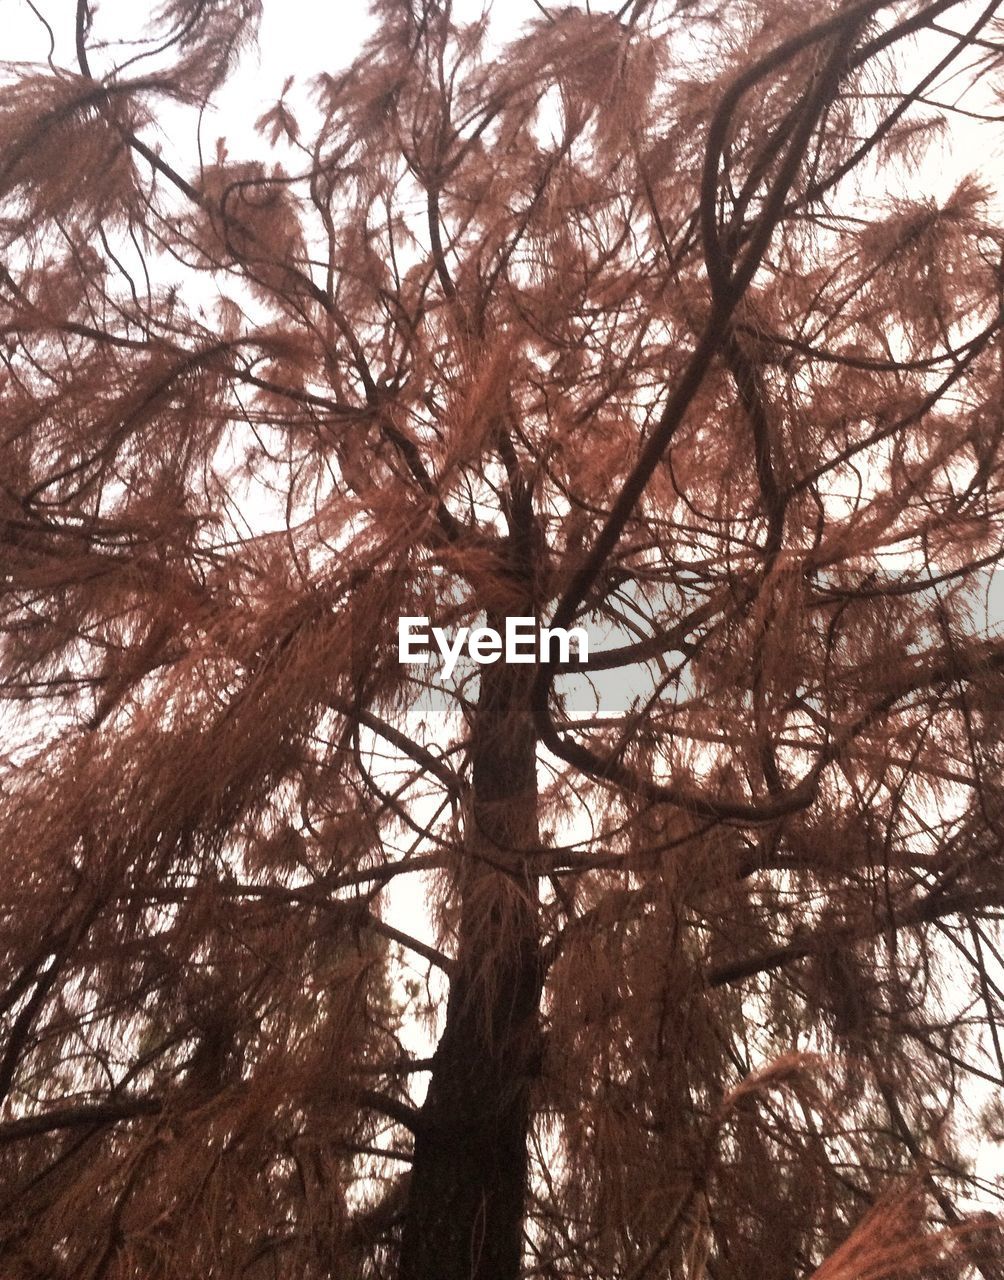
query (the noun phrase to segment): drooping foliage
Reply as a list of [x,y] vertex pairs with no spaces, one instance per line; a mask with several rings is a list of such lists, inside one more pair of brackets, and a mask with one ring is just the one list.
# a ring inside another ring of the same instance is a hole
[[[0,833],[0,1271],[11,1278],[393,1277],[409,1280],[774,1280],[1004,1275],[998,1227],[1004,985],[1004,641],[994,623],[1004,510],[1004,226],[987,156],[1000,144],[1004,17],[997,2],[636,0],[617,9],[536,4],[514,29],[443,0],[377,0],[370,39],[345,70],[323,5],[278,101],[255,101],[256,133],[205,146],[217,96],[246,81],[262,5],[241,0],[170,0],[129,33],[82,0],[68,32],[39,0],[40,64],[6,66],[0,92],[0,615],[4,740]],[[586,625],[595,643],[585,668],[461,664],[452,681],[398,660],[398,618],[421,615],[448,629],[530,615],[555,626]]]

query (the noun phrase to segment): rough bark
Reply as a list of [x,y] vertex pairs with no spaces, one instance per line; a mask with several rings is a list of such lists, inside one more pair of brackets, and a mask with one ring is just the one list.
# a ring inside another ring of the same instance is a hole
[[526,703],[532,667],[485,666],[472,736],[472,786],[461,872],[461,921],[444,1031],[436,1052],[416,1143],[400,1256],[399,1280],[514,1280],[520,1273],[527,1176],[527,1137],[530,1081],[538,1051],[538,1013],[541,985],[537,884],[523,852],[538,840],[535,738]]

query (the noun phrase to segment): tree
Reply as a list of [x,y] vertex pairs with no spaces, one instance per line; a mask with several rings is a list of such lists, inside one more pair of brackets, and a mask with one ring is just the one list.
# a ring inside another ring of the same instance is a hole
[[[981,1089],[1002,1087],[1004,642],[980,625],[980,596],[999,557],[1004,475],[1002,233],[985,175],[930,196],[939,139],[992,132],[1004,47],[998,4],[872,0],[628,2],[613,13],[550,5],[501,46],[486,16],[461,22],[447,0],[378,0],[375,32],[350,68],[288,86],[260,119],[256,154],[204,156],[199,130],[256,31],[258,0],[165,0],[144,37],[122,39],[78,0],[71,66],[54,26],[48,65],[8,67],[1,96],[3,661],[7,741],[2,818],[0,1236],[6,1277],[676,1278],[1001,1274],[992,1181],[973,1155],[1001,1126]],[[520,617],[593,629],[586,663],[462,664],[451,681],[398,660],[399,618],[458,628]]]

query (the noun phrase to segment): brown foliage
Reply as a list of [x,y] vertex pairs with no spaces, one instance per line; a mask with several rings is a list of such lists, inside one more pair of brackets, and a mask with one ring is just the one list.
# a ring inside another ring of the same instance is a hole
[[[1002,58],[1000,4],[760,1],[538,6],[508,45],[442,0],[378,0],[375,32],[348,71],[326,68],[257,109],[257,153],[203,158],[195,130],[255,39],[254,0],[170,0],[151,16],[146,42],[118,44],[94,5],[79,0],[73,66],[6,66],[0,93],[0,680],[7,704],[0,825],[0,1274],[14,1278],[282,1277],[538,1280],[881,1280],[1003,1275],[981,1089],[1002,1088],[1004,643],[980,618],[1003,551],[1002,226],[987,173],[937,185],[940,144],[995,135]],[[589,622],[595,645],[586,671],[462,664],[451,684],[396,660],[397,618],[420,614],[449,629],[531,614],[554,626]],[[173,154],[160,150],[153,121],[170,111]]]

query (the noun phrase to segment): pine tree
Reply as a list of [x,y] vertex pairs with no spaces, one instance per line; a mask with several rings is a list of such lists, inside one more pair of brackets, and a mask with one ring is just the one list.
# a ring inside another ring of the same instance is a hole
[[[441,0],[376,0],[374,33],[347,71],[331,65],[334,9],[302,36],[315,78],[299,72],[260,116],[253,149],[204,148],[219,95],[248,61],[259,0],[165,0],[142,34],[121,32],[81,0],[69,32],[29,5],[53,45],[47,64],[6,66],[0,91],[2,686],[6,697],[0,893],[0,1270],[5,1277],[483,1280],[831,1280],[1004,1275],[987,1157],[1001,1131],[1004,865],[1004,643],[984,619],[1004,510],[1004,233],[986,172],[932,192],[953,142],[997,146],[1004,22],[1000,2],[635,0],[615,10],[539,4],[513,39]],[[594,644],[584,664],[461,664],[452,680],[398,659],[398,619],[425,616],[438,626],[587,625]]]

